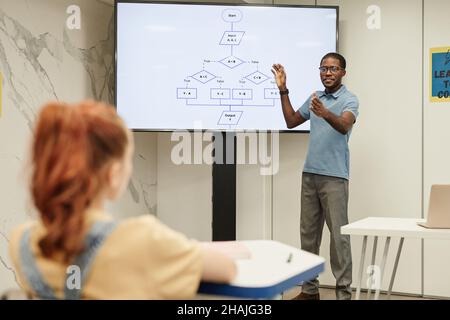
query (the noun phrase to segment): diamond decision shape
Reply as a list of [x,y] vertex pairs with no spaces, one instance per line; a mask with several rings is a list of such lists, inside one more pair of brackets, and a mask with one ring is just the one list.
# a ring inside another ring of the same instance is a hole
[[191,77],[200,82],[204,84],[216,78],[216,76],[205,70],[203,70],[199,72],[191,76]]
[[258,71],[255,72],[245,77],[247,79],[252,82],[256,84],[260,84],[270,78],[269,77],[262,73]]
[[232,69],[244,63],[244,61],[234,56],[229,56],[219,61],[219,62]]

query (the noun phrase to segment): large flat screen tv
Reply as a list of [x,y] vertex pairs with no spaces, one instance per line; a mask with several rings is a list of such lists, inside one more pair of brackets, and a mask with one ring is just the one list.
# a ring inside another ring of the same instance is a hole
[[313,91],[323,88],[320,80],[318,68],[322,56],[337,49],[337,35],[338,7],[269,5],[147,2],[116,1],[116,109],[132,130],[155,131],[206,129],[221,131],[269,130],[309,132],[309,122],[292,130],[287,129],[283,116],[277,87],[271,69],[273,63],[280,63],[285,66],[292,105],[297,109]]

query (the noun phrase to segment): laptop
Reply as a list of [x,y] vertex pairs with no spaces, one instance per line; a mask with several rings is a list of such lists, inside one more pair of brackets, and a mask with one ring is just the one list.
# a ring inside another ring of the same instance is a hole
[[428,212],[427,221],[423,223],[417,223],[420,225],[427,228],[444,229],[450,228],[450,185],[432,185],[430,195]]

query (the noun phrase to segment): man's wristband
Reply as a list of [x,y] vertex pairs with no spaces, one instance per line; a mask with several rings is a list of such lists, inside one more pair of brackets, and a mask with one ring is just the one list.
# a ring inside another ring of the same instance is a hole
[[279,92],[280,96],[287,95],[289,94],[289,90],[287,89],[283,91],[280,90]]

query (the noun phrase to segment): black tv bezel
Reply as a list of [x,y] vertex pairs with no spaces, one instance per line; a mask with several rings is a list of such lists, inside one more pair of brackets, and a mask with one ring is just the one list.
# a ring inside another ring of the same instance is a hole
[[[123,0],[115,0],[114,5],[114,76],[115,80],[114,81],[115,86],[114,91],[114,105],[117,111],[117,12],[117,7],[118,3],[154,4],[166,4],[170,5],[174,4],[181,5],[197,5],[204,6],[208,5],[227,6],[237,6],[260,7],[284,7],[307,8],[311,8],[336,9],[336,52],[339,52],[339,6],[321,5],[303,5],[281,4],[266,4],[240,3],[201,2],[163,1],[155,1],[147,0],[143,1]],[[238,133],[241,132],[257,132],[264,131],[268,132],[291,133],[297,134],[298,133],[310,133],[310,130],[268,130],[256,129],[252,130],[244,129],[195,129],[191,128],[181,129],[141,129],[129,128],[133,132],[169,132],[186,131],[190,132],[199,131],[226,132]]]

